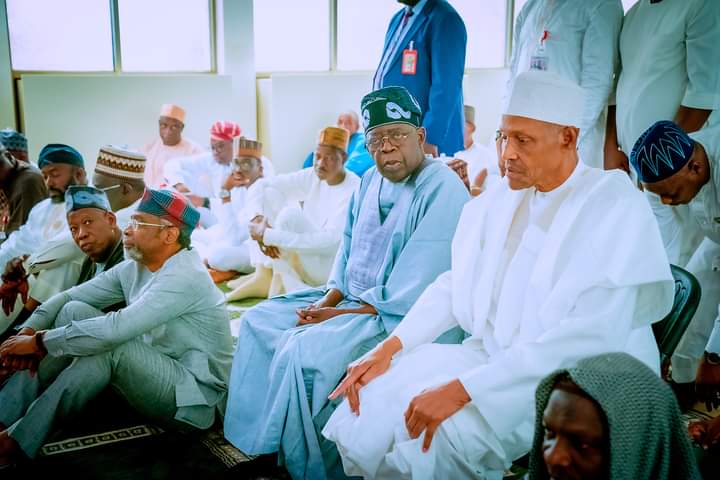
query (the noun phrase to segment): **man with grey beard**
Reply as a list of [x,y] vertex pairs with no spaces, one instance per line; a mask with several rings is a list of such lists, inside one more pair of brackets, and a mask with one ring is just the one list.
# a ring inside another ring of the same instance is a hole
[[[166,190],[146,190],[124,233],[123,243],[129,259],[86,282],[57,295],[39,307],[23,326],[33,333],[12,337],[0,346],[0,365],[17,364],[28,369],[14,372],[0,392],[0,466],[11,463],[21,454],[33,458],[55,425],[60,425],[82,410],[87,403],[110,384],[134,409],[168,427],[207,429],[216,421],[216,412],[224,412],[228,378],[232,357],[232,342],[224,296],[215,286],[199,256],[189,246],[189,238],[199,219],[199,214],[183,195]],[[115,312],[103,313],[102,308],[123,300],[128,306]],[[26,359],[39,360],[36,374],[30,371],[35,363]]]

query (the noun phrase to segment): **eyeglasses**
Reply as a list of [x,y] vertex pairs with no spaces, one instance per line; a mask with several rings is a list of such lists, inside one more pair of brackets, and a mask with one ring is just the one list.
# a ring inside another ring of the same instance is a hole
[[154,227],[163,228],[170,226],[170,225],[150,223],[142,222],[135,219],[130,219],[129,223],[128,224],[128,228],[134,231],[136,231],[142,226]]
[[366,143],[366,147],[370,150],[376,150],[381,147],[381,146],[386,138],[392,146],[398,147],[406,140],[410,133],[394,132],[388,133],[390,134],[375,137],[371,136],[367,138]]

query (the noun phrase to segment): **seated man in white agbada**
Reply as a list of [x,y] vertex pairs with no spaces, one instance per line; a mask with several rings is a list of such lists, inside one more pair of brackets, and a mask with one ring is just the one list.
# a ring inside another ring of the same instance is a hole
[[192,237],[192,243],[209,269],[211,276],[215,282],[222,282],[236,276],[240,273],[250,273],[253,268],[251,258],[252,242],[247,228],[256,211],[255,205],[262,203],[257,199],[262,193],[261,185],[264,174],[262,148],[262,143],[243,137],[236,137],[233,143],[232,171],[228,181],[232,186],[229,196],[225,195],[213,209],[218,221],[208,228],[195,231]]
[[[233,158],[233,143],[235,139],[241,138],[242,130],[238,124],[227,121],[216,121],[210,129],[210,139],[211,153],[207,153],[180,159],[167,164],[164,170],[168,185],[173,187],[188,197],[201,214],[200,226],[204,228],[210,227],[215,224],[223,217],[224,205],[229,198],[241,191],[246,186],[244,182],[239,180],[234,173]],[[275,173],[272,164],[264,155],[262,159],[263,176],[271,176]]]
[[[579,162],[576,146],[584,97],[582,89],[558,75],[539,70],[519,74],[500,127],[505,178],[466,205],[453,241],[451,268],[430,285],[387,340],[349,366],[347,376],[329,398],[347,397],[327,423],[322,434],[337,444],[346,474],[374,478],[500,478],[511,462],[529,450],[533,433],[534,389],[540,379],[555,369],[569,367],[580,358],[611,351],[625,351],[659,371],[659,356],[650,324],[662,318],[672,307],[674,285],[658,228],[646,200],[624,174],[591,168]],[[430,343],[443,332],[459,324],[469,335],[460,346]],[[623,249],[606,247],[621,244]]]
[[345,168],[349,135],[346,129],[335,127],[327,127],[321,131],[314,157],[313,167],[267,179],[259,183],[259,204],[249,226],[250,236],[256,243],[252,248],[255,273],[247,278],[242,278],[228,284],[235,289],[228,295],[229,301],[252,297],[267,297],[311,287],[317,287],[327,282],[342,237],[350,199],[360,182],[358,176]]

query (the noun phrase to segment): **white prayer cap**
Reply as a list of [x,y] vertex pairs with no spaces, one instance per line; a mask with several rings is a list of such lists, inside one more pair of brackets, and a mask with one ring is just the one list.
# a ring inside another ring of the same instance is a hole
[[584,109],[585,97],[583,88],[570,80],[551,72],[538,70],[531,70],[520,74],[516,78],[506,110],[502,114],[524,117],[559,125],[579,127]]

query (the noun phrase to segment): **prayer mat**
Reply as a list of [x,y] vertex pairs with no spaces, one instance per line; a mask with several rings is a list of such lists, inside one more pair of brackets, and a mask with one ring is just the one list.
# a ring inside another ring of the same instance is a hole
[[6,476],[6,472],[0,473],[0,478],[39,478],[66,473],[75,479],[126,480],[139,478],[156,479],[209,479],[221,477],[237,464],[253,459],[233,447],[223,436],[221,421],[209,430],[182,433],[159,427],[130,408],[117,394],[108,389],[91,402],[77,420],[65,428],[54,433],[43,447],[35,460],[23,463]]
[[[250,298],[226,303],[230,318],[230,323],[231,333],[235,339],[239,331],[239,320],[243,313],[264,300],[263,298]],[[216,285],[224,293],[228,293],[232,290],[227,286],[227,281]]]

